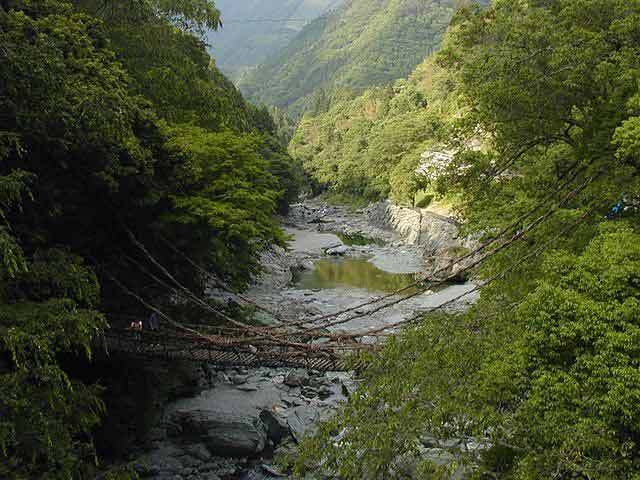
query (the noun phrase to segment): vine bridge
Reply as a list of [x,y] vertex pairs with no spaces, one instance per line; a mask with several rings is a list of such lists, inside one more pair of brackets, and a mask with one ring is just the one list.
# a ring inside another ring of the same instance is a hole
[[323,349],[297,349],[286,345],[250,344],[239,344],[228,336],[224,337],[227,341],[215,341],[223,337],[218,335],[205,338],[176,330],[150,331],[140,332],[127,329],[112,329],[104,333],[106,352],[126,353],[131,355],[173,360],[182,360],[211,363],[223,367],[244,367],[301,368],[320,371],[344,371],[356,368],[358,364],[357,360],[347,361],[349,353],[356,352],[360,349],[347,347],[340,349],[334,348],[330,351]]
[[381,339],[398,333],[402,328],[418,324],[427,314],[442,310],[471,294],[507,276],[546,251],[561,239],[567,236],[601,207],[601,200],[582,212],[576,221],[566,225],[549,240],[536,246],[527,246],[526,253],[518,255],[502,270],[479,283],[472,289],[428,310],[419,312],[410,318],[360,331],[340,329],[353,320],[370,316],[451,281],[462,273],[470,272],[489,258],[507,251],[564,207],[592,182],[600,172],[569,191],[565,190],[576,180],[580,172],[572,176],[546,198],[554,204],[541,214],[536,212],[545,207],[544,201],[517,218],[514,222],[468,253],[452,260],[432,274],[422,276],[414,283],[396,291],[330,314],[296,319],[286,319],[249,298],[235,292],[217,277],[198,265],[168,242],[161,239],[171,248],[199,271],[212,284],[230,294],[238,302],[269,314],[274,322],[269,326],[254,326],[228,316],[218,308],[183,285],[130,233],[131,240],[155,272],[149,270],[140,262],[130,258],[131,263],[168,291],[197,306],[211,315],[224,326],[187,325],[176,321],[115,278],[110,277],[120,288],[162,319],[163,330],[110,329],[105,333],[104,342],[107,351],[118,352],[157,358],[190,360],[232,367],[298,367],[323,371],[338,371],[360,367],[369,356],[356,354],[373,351],[383,344]]

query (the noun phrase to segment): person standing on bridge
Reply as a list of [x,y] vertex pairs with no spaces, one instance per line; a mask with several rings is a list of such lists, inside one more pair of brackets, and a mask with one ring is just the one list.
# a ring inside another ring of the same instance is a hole
[[149,326],[151,330],[159,330],[160,326],[160,321],[158,316],[156,312],[152,312],[152,313],[149,318]]
[[144,324],[144,329],[154,331],[159,329],[159,320],[157,314],[153,311],[149,317],[145,319]]
[[141,334],[143,330],[143,322],[141,321],[132,321],[130,325],[129,329],[133,331],[134,333],[134,338],[137,340],[141,340]]

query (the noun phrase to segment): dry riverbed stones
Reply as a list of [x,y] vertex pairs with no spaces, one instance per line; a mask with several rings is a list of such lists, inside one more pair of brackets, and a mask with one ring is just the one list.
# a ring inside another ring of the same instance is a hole
[[260,368],[251,370],[239,369],[215,370],[211,372],[212,384],[197,397],[179,400],[167,406],[160,429],[162,433],[153,441],[154,449],[138,461],[141,477],[161,480],[222,479],[231,475],[235,477],[261,480],[275,477],[273,468],[269,464],[276,448],[286,449],[312,431],[317,422],[330,416],[339,403],[346,400],[344,393],[355,389],[355,383],[350,374],[316,372],[299,369],[281,369],[273,370]]

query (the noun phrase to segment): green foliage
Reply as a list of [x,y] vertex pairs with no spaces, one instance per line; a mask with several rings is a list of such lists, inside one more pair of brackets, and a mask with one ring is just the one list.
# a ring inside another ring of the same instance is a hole
[[[148,226],[172,238],[171,225],[161,224],[173,202],[172,196],[178,186],[185,191],[196,191],[200,185],[185,185],[185,177],[177,182],[184,158],[174,158],[166,137],[174,122],[196,124],[202,137],[229,128],[229,138],[236,135],[240,144],[253,131],[253,149],[263,158],[265,169],[279,177],[270,183],[267,176],[249,174],[258,191],[264,184],[273,191],[263,192],[270,198],[264,211],[269,216],[271,201],[281,206],[296,195],[299,182],[297,168],[274,137],[277,129],[266,111],[247,105],[234,87],[212,66],[202,43],[196,38],[168,24],[157,7],[138,16],[117,8],[100,9],[101,3],[86,1],[79,4],[88,14],[76,13],[68,4],[56,2],[57,9],[69,15],[55,15],[30,3],[34,16],[27,15],[25,5],[11,1],[11,10],[1,12],[3,44],[1,82],[9,87],[0,94],[0,103],[8,115],[1,128],[7,170],[25,169],[41,179],[33,193],[38,205],[29,204],[27,214],[14,220],[14,229],[25,237],[28,231],[29,249],[54,244],[70,245],[83,256],[120,257],[119,249],[131,247],[123,225],[150,233]],[[228,234],[211,228],[189,235],[194,256],[212,267],[211,248]],[[247,223],[238,227],[240,232],[261,234],[265,219],[239,214]],[[248,259],[256,253],[257,243],[248,238],[235,247],[240,257]],[[244,165],[239,163],[223,173],[242,178]],[[210,160],[223,161],[217,151],[203,156]],[[184,266],[176,266],[187,278],[196,279]],[[99,13],[110,23],[104,24],[89,15]],[[250,268],[237,275],[246,283]],[[162,40],[158,45],[147,40],[150,34]],[[28,76],[20,75],[21,70],[33,72]],[[46,8],[53,9],[55,4],[48,2]]]
[[249,72],[239,80],[240,89],[251,99],[280,107],[285,107],[294,112],[300,112],[310,104],[309,99],[319,89],[330,91],[347,88],[360,92],[369,87],[384,84],[406,76],[430,53],[437,49],[458,2],[451,0],[440,1],[430,0],[354,0],[346,3],[327,16],[323,16],[306,26],[290,44],[259,67]]
[[[246,104],[237,90],[216,68],[206,51],[202,40],[186,31],[177,29],[154,9],[138,16],[132,16],[128,9],[114,8],[103,8],[102,1],[84,0],[77,3],[91,15],[98,15],[106,21],[103,25],[113,48],[124,65],[132,80],[131,85],[133,91],[152,101],[156,114],[171,122],[181,123],[190,122],[210,129],[231,128],[238,131],[253,128],[251,107]],[[192,2],[165,2],[185,5]],[[195,3],[210,3],[203,0]]]
[[[456,105],[457,116],[447,119],[448,148],[457,153],[441,175],[425,187],[459,198],[458,212],[466,221],[465,232],[484,236],[499,231],[536,206],[542,206],[532,221],[582,183],[585,187],[561,209],[514,246],[485,262],[476,274],[485,279],[509,267],[537,247],[553,240],[540,258],[532,258],[483,290],[481,301],[466,314],[427,316],[419,327],[406,330],[400,339],[390,341],[380,356],[373,356],[362,388],[322,431],[302,445],[295,469],[298,474],[317,467],[344,478],[439,478],[442,462],[471,478],[527,479],[552,478],[639,479],[638,358],[640,252],[636,200],[638,193],[638,115],[640,2],[617,0],[559,0],[551,2],[495,1],[489,9],[465,8],[456,17],[437,63],[447,71],[444,84],[452,88],[441,105]],[[622,195],[632,207],[597,229],[592,216],[603,216]],[[308,145],[322,145],[321,156],[332,146],[316,129],[316,137],[306,134]],[[575,230],[556,239],[558,232],[585,216]],[[461,441],[480,442],[484,449],[461,449]],[[575,178],[563,192],[553,194],[561,183]],[[323,177],[333,182],[340,165]],[[471,148],[472,140],[482,138],[482,149]],[[337,121],[326,132],[342,133]]]
[[[3,230],[3,268],[0,272],[0,398],[0,474],[4,478],[41,478],[45,479],[80,478],[89,474],[95,456],[90,437],[91,430],[98,424],[104,407],[98,397],[99,389],[73,380],[59,366],[57,356],[62,353],[90,356],[92,341],[107,326],[104,317],[93,309],[99,301],[99,287],[95,275],[83,265],[81,259],[58,251],[40,252],[30,261],[26,260],[8,223]],[[24,174],[18,172],[0,179],[0,186],[3,208],[7,210],[20,204],[25,191]]]
[[[451,461],[478,474],[488,473],[499,478],[537,479],[553,477],[615,479],[636,478],[640,470],[638,463],[638,396],[640,392],[637,363],[640,309],[640,235],[624,225],[606,225],[580,256],[561,249],[547,256],[541,280],[516,312],[505,311],[489,316],[490,303],[482,303],[468,314],[431,316],[418,328],[406,330],[400,338],[389,342],[380,356],[372,356],[370,366],[364,373],[365,383],[336,417],[321,427],[321,433],[304,441],[295,465],[299,474],[322,463],[322,468],[348,479],[371,478],[406,478],[407,470],[424,468],[425,447],[439,445]],[[475,451],[461,449],[451,438],[486,442],[493,448]],[[442,468],[436,470],[420,478],[439,478]]]
[[174,162],[181,165],[175,173],[176,191],[170,196],[176,208],[165,216],[165,221],[179,224],[184,227],[208,230],[212,234],[214,245],[214,266],[217,271],[246,278],[248,274],[256,272],[256,254],[270,242],[282,240],[281,232],[273,220],[280,194],[276,177],[269,172],[269,163],[260,155],[258,138],[250,135],[241,137],[231,132],[214,133],[205,131],[197,127],[176,127],[168,133],[167,147]]
[[[469,114],[461,120],[459,134],[464,137],[475,127],[491,134],[491,149],[484,154],[459,155],[454,168],[465,166],[464,170],[457,170],[445,188],[490,184],[483,192],[468,196],[469,202],[486,200],[506,205],[506,201],[487,200],[496,196],[503,185],[507,190],[516,182],[478,182],[489,170],[507,167],[512,175],[554,170],[556,178],[571,169],[585,165],[593,169],[614,167],[616,175],[607,175],[610,182],[626,182],[635,169],[633,163],[619,151],[613,139],[620,128],[617,141],[626,146],[630,140],[623,138],[625,130],[633,128],[634,100],[638,87],[638,51],[633,18],[638,18],[638,2],[595,1],[555,2],[547,6],[516,3],[512,8],[501,1],[483,13],[464,12],[458,17],[450,45],[440,56],[441,63],[456,72],[460,91],[469,104]],[[501,54],[496,55],[492,45],[500,45]],[[469,204],[467,208],[472,213],[481,209]],[[619,160],[613,164],[612,159],[617,153]]]
[[465,329],[466,319],[461,316],[433,316],[421,328],[407,330],[400,338],[390,339],[381,356],[373,355],[368,359],[369,367],[363,373],[364,383],[334,419],[322,425],[318,434],[307,439],[299,449],[300,457],[296,460],[295,471],[300,475],[308,468],[317,468],[318,463],[330,473],[346,479],[377,478],[409,478],[402,463],[410,463],[423,448],[419,440],[429,432],[446,438],[462,426],[450,414],[449,410],[455,398],[463,392],[461,388],[466,374],[472,373],[479,355],[472,347],[476,339]]
[[[104,414],[101,388],[74,379],[63,366],[68,358],[79,364],[91,362],[92,348],[108,324],[102,310],[141,315],[148,313],[109,280],[116,276],[152,304],[166,306],[171,300],[163,285],[150,286],[144,270],[132,269],[127,257],[149,263],[130,241],[130,229],[149,246],[149,251],[189,286],[201,294],[205,290],[204,280],[193,267],[158,245],[161,234],[215,273],[244,286],[256,270],[256,258],[265,244],[283,239],[271,216],[297,193],[299,170],[277,138],[276,126],[267,111],[247,104],[232,84],[216,70],[201,40],[190,33],[219,26],[219,15],[210,0],[164,0],[116,2],[45,0],[9,0],[0,2],[0,250],[2,270],[0,274],[0,478],[82,479],[95,477],[97,460],[90,435]],[[112,473],[119,478],[131,477],[126,470]]]
[[640,472],[638,462],[638,397],[640,393],[640,378],[637,368],[640,302],[639,278],[640,270],[640,236],[624,226],[607,227],[590,244],[581,256],[560,252],[547,258],[544,278],[517,312],[515,321],[522,329],[498,355],[489,355],[479,376],[486,403],[494,408],[499,427],[506,439],[522,449],[514,461],[514,477],[519,478],[551,477],[558,472],[564,476],[578,475],[588,478],[635,478]]
[[94,14],[104,19],[109,23],[117,23],[142,24],[156,23],[160,20],[165,24],[171,23],[178,26],[183,30],[202,35],[208,29],[215,30],[221,26],[220,13],[216,8],[214,0],[137,0],[126,2],[112,2],[100,5],[97,9],[94,0],[72,0],[83,8],[88,7],[92,9]]
[[290,144],[290,151],[293,156],[302,160],[305,169],[320,190],[329,189],[334,192],[372,200],[390,197],[399,203],[412,205],[415,194],[419,189],[415,172],[420,163],[421,154],[446,134],[445,126],[453,110],[442,90],[446,75],[429,59],[406,80],[399,80],[391,87],[373,88],[354,98],[348,95],[336,95],[332,98],[318,98],[316,113],[310,113],[304,116]]

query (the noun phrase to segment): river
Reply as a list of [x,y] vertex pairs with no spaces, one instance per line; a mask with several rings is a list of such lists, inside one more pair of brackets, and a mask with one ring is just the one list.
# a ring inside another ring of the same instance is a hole
[[[161,432],[153,442],[153,448],[139,459],[138,464],[146,476],[153,479],[209,480],[258,479],[278,478],[270,465],[275,450],[288,450],[321,419],[329,416],[357,387],[357,381],[350,373],[325,373],[286,369],[218,369],[213,365],[203,365],[203,371],[207,381],[200,395],[167,405],[162,424],[155,430]],[[275,247],[262,255],[264,273],[246,294],[283,318],[294,320],[341,311],[412,284],[429,267],[425,261],[425,245],[407,240],[408,236],[388,227],[369,211],[358,211],[311,202],[294,206],[283,223],[289,236],[288,249]],[[391,324],[432,308],[473,289],[473,283],[445,285],[436,291],[427,291],[393,307],[335,326],[333,330],[354,331]],[[451,308],[462,309],[476,298],[471,295]],[[255,320],[268,324],[272,319],[261,313]]]

